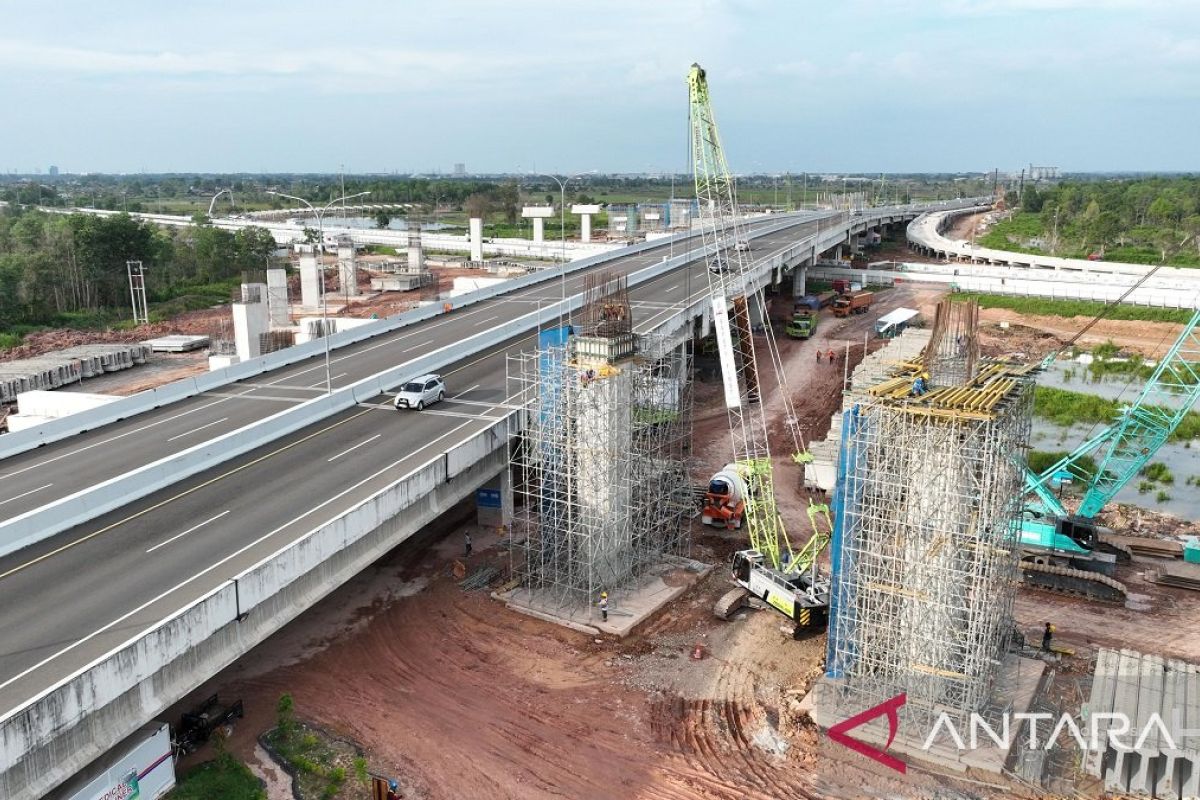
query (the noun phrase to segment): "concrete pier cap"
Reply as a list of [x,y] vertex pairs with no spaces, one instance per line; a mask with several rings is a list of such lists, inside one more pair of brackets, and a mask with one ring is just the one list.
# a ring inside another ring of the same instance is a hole
[[581,216],[581,242],[590,242],[591,224],[591,216],[600,212],[600,206],[597,204],[575,204],[571,206],[571,213],[576,214]]
[[533,241],[541,244],[544,240],[544,220],[554,215],[554,206],[527,206],[522,208],[522,217],[533,219]]

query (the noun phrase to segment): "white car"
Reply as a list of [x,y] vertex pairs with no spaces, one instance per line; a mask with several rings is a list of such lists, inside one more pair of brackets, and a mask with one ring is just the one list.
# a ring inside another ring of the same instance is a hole
[[412,379],[404,383],[398,391],[393,404],[397,410],[414,408],[421,410],[427,406],[443,400],[445,396],[445,386],[442,377],[436,374],[427,374]]

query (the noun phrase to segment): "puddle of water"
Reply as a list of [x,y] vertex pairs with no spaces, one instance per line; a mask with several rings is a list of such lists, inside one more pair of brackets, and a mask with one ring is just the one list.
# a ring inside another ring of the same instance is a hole
[[[1200,518],[1200,486],[1187,485],[1188,478],[1194,476],[1200,481],[1200,446],[1188,447],[1182,442],[1172,442],[1162,446],[1150,461],[1164,463],[1174,476],[1174,483],[1169,485],[1156,484],[1154,489],[1144,493],[1138,493],[1138,484],[1143,480],[1136,477],[1115,496],[1116,501],[1167,513],[1187,519]],[[1100,432],[1104,426],[1075,425],[1065,428],[1035,417],[1031,437],[1032,449],[1044,451],[1071,451],[1090,436]],[[1160,502],[1156,496],[1161,488],[1170,498]]]

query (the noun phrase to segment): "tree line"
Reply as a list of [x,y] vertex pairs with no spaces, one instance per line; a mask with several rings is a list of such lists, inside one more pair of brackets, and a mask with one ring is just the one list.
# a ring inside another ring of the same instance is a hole
[[268,268],[276,244],[267,229],[252,227],[230,232],[207,225],[163,230],[121,214],[107,217],[78,214],[54,214],[17,208],[0,209],[0,327],[8,330],[18,326],[63,324],[64,317],[130,307],[127,261],[141,260],[147,272],[147,299],[160,302],[190,294],[214,295],[225,292],[225,286],[215,290],[212,285],[240,277],[244,271]]
[[1026,186],[1019,199],[1020,214],[1010,222],[996,226],[996,232],[1002,240],[993,244],[1022,244],[1061,255],[1085,256],[1098,251],[1110,260],[1200,266],[1200,177],[1182,176],[1100,181],[1067,181],[1051,187]]

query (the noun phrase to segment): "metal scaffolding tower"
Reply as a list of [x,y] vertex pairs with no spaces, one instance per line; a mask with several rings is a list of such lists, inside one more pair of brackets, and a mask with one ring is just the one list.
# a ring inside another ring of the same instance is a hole
[[614,591],[632,583],[665,556],[689,554],[690,546],[689,520],[695,509],[684,460],[691,433],[690,354],[686,348],[668,347],[662,340],[634,336],[624,276],[601,275],[588,281],[580,324],[569,338],[559,329],[543,332],[538,352],[508,357],[508,394],[528,412],[527,424],[517,443],[511,465],[516,503],[511,560],[513,574],[525,588],[539,592],[552,605],[561,607],[594,602],[600,591]]
[[928,729],[938,711],[962,719],[985,710],[1011,628],[1011,610],[1018,578],[1020,497],[1024,480],[1019,464],[1028,446],[1033,397],[1032,367],[985,361],[973,377],[965,368],[973,350],[955,329],[959,315],[971,312],[945,310],[925,353],[937,355],[937,374],[966,374],[966,380],[950,384],[935,379],[927,394],[912,395],[913,380],[925,369],[921,359],[905,365],[902,373],[873,386],[844,417],[832,548],[833,600],[827,663],[828,676],[840,679],[841,698],[859,709],[907,693],[903,715]]
[[127,271],[131,293],[133,320],[134,325],[148,324],[148,307],[145,287],[143,263],[139,260],[128,260],[127,265]]

